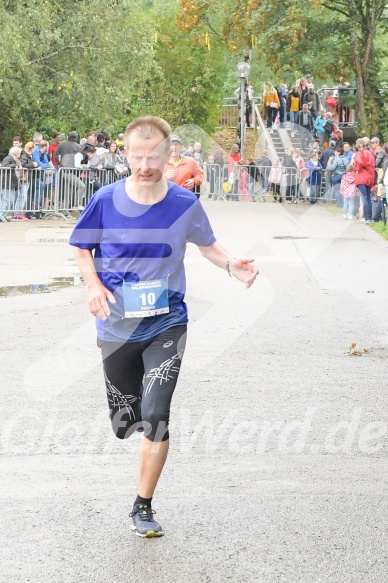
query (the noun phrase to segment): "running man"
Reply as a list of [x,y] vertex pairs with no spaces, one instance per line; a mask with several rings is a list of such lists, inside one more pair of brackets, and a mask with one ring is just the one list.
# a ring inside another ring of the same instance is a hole
[[187,241],[196,244],[204,257],[250,287],[259,273],[251,258],[234,259],[216,240],[202,205],[193,193],[163,178],[163,170],[171,154],[171,132],[169,124],[161,118],[149,116],[133,120],[127,127],[125,141],[132,176],[100,189],[88,203],[71,236],[70,244],[74,246],[76,259],[89,290],[89,309],[97,319],[98,345],[101,351],[112,428],[118,438],[127,438],[137,430],[144,430],[140,450],[140,474],[138,494],[130,514],[133,523],[131,528],[141,537],[163,536],[163,527],[153,518],[152,497],[167,457],[169,445],[169,416],[171,400],[177,381],[184,351],[188,318],[184,301],[185,285],[184,255]]

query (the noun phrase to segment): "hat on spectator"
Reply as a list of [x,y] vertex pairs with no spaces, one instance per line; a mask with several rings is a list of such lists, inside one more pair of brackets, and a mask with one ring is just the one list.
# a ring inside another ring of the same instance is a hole
[[76,141],[78,138],[78,133],[75,131],[71,131],[68,136],[68,139],[72,141]]
[[375,137],[373,137],[370,141],[373,143],[380,143],[380,142],[379,138]]
[[176,135],[172,134],[171,137],[171,142],[178,142],[182,144],[182,141],[180,137]]
[[303,76],[305,77],[303,78],[309,78],[313,79],[313,76],[311,74],[307,74]]

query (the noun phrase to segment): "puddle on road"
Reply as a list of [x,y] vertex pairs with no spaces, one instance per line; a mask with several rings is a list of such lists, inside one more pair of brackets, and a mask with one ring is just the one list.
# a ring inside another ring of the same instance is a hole
[[52,278],[48,284],[35,284],[15,286],[10,286],[0,287],[0,297],[11,297],[23,295],[33,295],[37,294],[48,293],[69,287],[83,285],[83,279],[79,276],[72,277],[64,277]]

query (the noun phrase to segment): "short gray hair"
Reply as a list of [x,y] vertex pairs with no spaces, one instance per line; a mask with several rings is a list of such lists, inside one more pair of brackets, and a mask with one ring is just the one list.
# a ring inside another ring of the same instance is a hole
[[9,151],[9,155],[13,156],[17,156],[18,153],[20,157],[20,155],[22,151],[22,149],[18,147],[11,147]]

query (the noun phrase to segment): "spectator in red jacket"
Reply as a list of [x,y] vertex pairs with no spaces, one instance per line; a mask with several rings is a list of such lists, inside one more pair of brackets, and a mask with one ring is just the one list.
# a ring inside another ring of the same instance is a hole
[[55,133],[53,137],[53,141],[50,145],[48,151],[50,155],[50,159],[54,166],[58,169],[59,165],[54,156],[54,153],[61,141],[61,133]]
[[228,162],[232,167],[230,170],[231,172],[235,163],[242,164],[241,155],[238,144],[233,144],[228,155]]
[[[190,190],[193,190],[195,186],[201,185],[203,181],[204,173],[199,163],[193,158],[181,154],[183,148],[181,138],[176,135],[171,135],[171,153],[169,161],[165,165],[163,175],[166,179],[171,181]],[[199,199],[199,193],[197,192],[197,195]]]
[[[242,163],[241,155],[238,144],[233,144],[228,155],[228,171],[229,181],[232,183],[231,198],[232,201],[238,201],[239,183],[239,178],[240,176],[239,167]],[[226,199],[228,200],[230,199],[229,194]]]
[[362,199],[364,212],[364,218],[359,220],[360,222],[367,223],[372,223],[372,217],[371,187],[375,185],[375,158],[373,154],[366,146],[364,138],[359,138],[356,142],[356,152],[354,159],[355,184],[358,188]]

